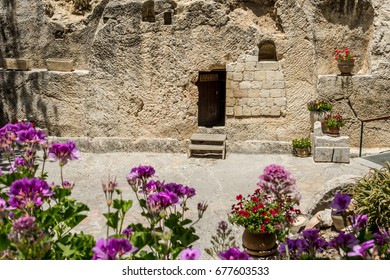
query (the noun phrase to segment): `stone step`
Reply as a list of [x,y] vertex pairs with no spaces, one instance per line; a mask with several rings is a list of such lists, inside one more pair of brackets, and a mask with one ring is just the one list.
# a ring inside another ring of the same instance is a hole
[[224,134],[209,134],[197,133],[193,133],[190,139],[192,144],[194,141],[199,142],[210,142],[211,145],[214,142],[224,142],[226,139],[226,135]]
[[197,133],[206,134],[226,134],[226,127],[224,126],[219,126],[209,127],[199,126],[197,132]]
[[195,144],[189,144],[188,155],[188,157],[191,157],[194,151],[209,152],[217,152],[221,153],[222,157],[222,159],[225,159],[225,143],[221,144],[223,145],[213,145]]

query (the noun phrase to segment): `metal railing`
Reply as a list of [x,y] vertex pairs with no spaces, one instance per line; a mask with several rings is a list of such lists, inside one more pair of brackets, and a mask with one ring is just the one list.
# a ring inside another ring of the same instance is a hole
[[367,122],[369,122],[381,120],[385,120],[390,119],[390,115],[386,115],[388,116],[377,117],[377,118],[366,119],[360,120],[361,122],[360,140],[359,155],[360,158],[362,153],[363,135],[364,123]]

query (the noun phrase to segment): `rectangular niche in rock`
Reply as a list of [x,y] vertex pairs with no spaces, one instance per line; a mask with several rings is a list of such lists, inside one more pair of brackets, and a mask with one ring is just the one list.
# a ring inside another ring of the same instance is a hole
[[4,69],[13,70],[19,70],[26,71],[30,69],[31,67],[31,61],[30,59],[22,58],[4,58],[3,61],[3,65]]
[[55,71],[70,72],[74,70],[74,60],[72,59],[61,59],[49,58],[51,59],[46,59],[46,61],[47,69],[50,71]]

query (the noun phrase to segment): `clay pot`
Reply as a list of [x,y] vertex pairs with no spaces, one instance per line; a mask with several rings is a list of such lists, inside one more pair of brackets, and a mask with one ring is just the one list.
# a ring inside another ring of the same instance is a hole
[[343,75],[351,75],[352,71],[354,67],[354,61],[352,60],[350,61],[342,61],[338,62],[338,68],[340,71],[342,76]]
[[328,127],[328,135],[333,137],[337,137],[340,136],[340,132],[339,134],[340,129],[336,127]]
[[296,150],[296,155],[299,157],[308,157],[310,154],[310,149],[308,148],[298,148],[294,149]]
[[277,248],[276,241],[277,239],[275,234],[271,233],[253,233],[246,229],[245,228],[242,238],[243,245],[244,249],[249,255],[256,256],[268,256],[272,255],[276,252]]

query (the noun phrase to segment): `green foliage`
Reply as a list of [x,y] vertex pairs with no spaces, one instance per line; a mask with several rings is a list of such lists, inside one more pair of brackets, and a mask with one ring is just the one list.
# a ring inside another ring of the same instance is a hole
[[327,112],[332,110],[332,106],[330,102],[323,100],[312,100],[307,103],[307,107],[309,111],[323,112]]
[[371,228],[375,228],[379,227],[388,228],[390,227],[390,165],[388,165],[380,169],[373,169],[365,176],[357,181],[357,183],[351,188],[351,192],[354,199],[354,206],[358,214],[368,214],[368,221]]
[[299,139],[293,139],[292,142],[292,146],[294,149],[297,148],[310,148],[311,146],[311,142],[309,138],[303,138]]

